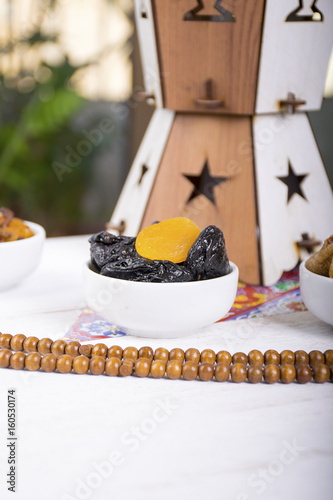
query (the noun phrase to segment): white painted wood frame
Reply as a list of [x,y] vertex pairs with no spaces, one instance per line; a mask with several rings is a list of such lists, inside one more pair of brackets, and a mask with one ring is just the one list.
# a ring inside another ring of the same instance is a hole
[[136,24],[140,48],[141,60],[144,82],[146,93],[154,95],[154,103],[157,108],[163,108],[160,72],[156,42],[156,38],[151,0],[134,0],[134,8]]
[[[333,0],[317,0],[316,7],[323,13],[323,21],[285,22],[288,15],[299,6],[299,0],[267,0],[264,19],[264,24],[259,69],[257,95],[255,112],[259,114],[264,113],[271,113],[279,111],[279,100],[286,99],[289,92],[293,93],[297,99],[305,100],[306,104],[299,107],[299,111],[320,110],[324,91],[327,69],[333,43]],[[308,14],[313,0],[303,0],[303,14]]]
[[[157,109],[153,115],[124,185],[116,206],[111,218],[110,223],[117,226],[124,220],[126,224],[124,235],[134,236],[138,233],[144,213],[156,175],[169,135],[176,112],[164,109]],[[142,166],[145,165],[147,168],[143,176]]]
[[[263,277],[263,284],[268,285],[272,284],[278,280],[284,271],[294,268],[300,256],[295,242],[302,240],[301,233],[308,233],[311,237],[322,241],[333,233],[333,196],[331,187],[306,114],[299,113],[292,115],[266,115],[254,117],[253,126],[253,133],[260,239],[261,258]],[[300,176],[307,175],[300,183],[305,199],[298,194],[293,194],[288,203],[288,186],[277,177],[288,177],[288,167],[289,161],[295,174]]]

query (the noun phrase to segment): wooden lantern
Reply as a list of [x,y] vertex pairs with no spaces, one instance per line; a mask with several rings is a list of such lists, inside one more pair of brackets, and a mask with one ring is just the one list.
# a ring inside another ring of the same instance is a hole
[[135,2],[136,21],[141,47],[147,99],[154,99],[157,108],[138,152],[110,222],[112,226],[124,225],[126,234],[132,235],[155,220],[184,215],[195,221],[201,228],[213,223],[224,230],[229,257],[239,265],[241,279],[252,284],[270,284],[278,280],[284,270],[292,269],[298,262],[300,253],[297,245],[305,239],[322,240],[333,232],[333,195],[305,111],[320,108],[333,35],[333,2],[326,0],[308,2],[296,0],[214,0],[140,0]]

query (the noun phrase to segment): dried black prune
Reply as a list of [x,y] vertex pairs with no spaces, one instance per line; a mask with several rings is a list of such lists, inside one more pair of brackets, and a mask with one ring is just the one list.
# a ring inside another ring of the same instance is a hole
[[90,250],[92,263],[100,270],[106,263],[121,261],[131,256],[133,258],[138,256],[138,255],[135,249],[135,238],[133,237],[119,236],[103,231],[92,236],[89,240],[91,246]]
[[180,266],[169,261],[157,261],[146,259],[138,255],[137,257],[128,256],[126,259],[110,262],[103,266],[100,272],[103,275],[126,280],[146,282],[158,282],[162,283],[175,282],[185,282],[193,280],[193,276],[190,270],[185,267]]
[[195,279],[209,279],[227,275],[230,271],[230,266],[225,246],[224,236],[221,230],[215,226],[212,225],[205,228],[201,233],[190,249],[186,260],[185,265],[191,272]]

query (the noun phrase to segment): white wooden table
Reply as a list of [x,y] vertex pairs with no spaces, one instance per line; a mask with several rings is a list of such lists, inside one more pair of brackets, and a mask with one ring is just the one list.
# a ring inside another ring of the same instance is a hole
[[[35,373],[2,369],[0,373],[0,498],[22,500],[124,499],[146,500],[165,499],[200,500],[211,497],[220,500],[287,499],[333,499],[333,434],[332,430],[333,384],[281,385],[220,383],[124,378]],[[0,331],[61,339],[85,304],[81,276],[83,262],[89,258],[87,236],[47,239],[42,262],[38,270],[21,285],[0,295]],[[260,319],[231,321],[214,325],[205,332],[182,340],[148,341],[150,346],[211,348],[215,350],[226,349],[230,352],[273,349],[325,349],[333,347],[333,330],[306,311]],[[16,493],[7,490],[6,475],[9,471],[7,439],[7,390],[16,388],[17,430],[16,453]],[[103,341],[107,344],[118,343],[122,346],[147,344],[144,339],[129,336]]]

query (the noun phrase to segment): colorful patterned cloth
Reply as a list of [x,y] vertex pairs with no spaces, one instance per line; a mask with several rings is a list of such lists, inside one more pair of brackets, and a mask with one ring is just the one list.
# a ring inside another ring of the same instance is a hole
[[[284,273],[281,279],[275,284],[269,287],[259,286],[251,286],[239,283],[236,299],[231,309],[225,318],[219,321],[238,320],[248,318],[260,317],[298,311],[304,311],[306,308],[301,298],[299,287],[299,281],[298,268],[292,271]],[[127,335],[115,325],[110,323],[91,309],[84,309],[76,321],[64,337],[67,340],[74,340],[83,341],[122,336]]]

